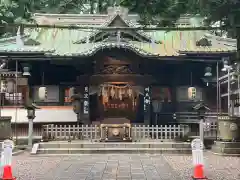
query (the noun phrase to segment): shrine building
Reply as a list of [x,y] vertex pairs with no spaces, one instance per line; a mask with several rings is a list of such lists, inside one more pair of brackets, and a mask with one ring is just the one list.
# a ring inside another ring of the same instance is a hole
[[[121,7],[108,7],[108,14],[34,14],[34,18],[39,25],[69,26],[73,25],[97,27],[116,27],[110,30],[90,29],[45,28],[39,27],[22,29],[13,37],[0,39],[0,55],[2,62],[7,64],[1,72],[1,116],[11,116],[12,125],[17,124],[17,128],[27,128],[28,120],[26,116],[26,110],[17,108],[30,99],[41,109],[36,111],[36,115],[34,129],[43,124],[72,124],[76,123],[85,124],[118,123],[130,122],[132,124],[158,125],[172,123],[183,123],[189,120],[174,118],[177,113],[186,112],[193,112],[192,107],[201,101],[205,102],[212,111],[216,111],[216,84],[215,80],[217,63],[221,69],[223,65],[222,60],[236,55],[236,40],[217,36],[211,32],[202,30],[194,31],[178,31],[148,30],[118,29],[117,27],[141,27],[138,14],[128,14],[128,9]],[[202,26],[202,18],[183,15],[175,24],[179,27],[197,27]],[[38,97],[40,87],[46,87],[46,98],[43,100]],[[13,92],[4,91],[4,86],[10,82],[15,84]],[[24,76],[23,71],[28,71],[31,76]]]

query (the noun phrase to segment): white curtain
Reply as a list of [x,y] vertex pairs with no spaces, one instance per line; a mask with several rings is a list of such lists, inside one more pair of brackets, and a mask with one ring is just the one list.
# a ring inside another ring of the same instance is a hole
[[[101,87],[105,84],[98,86],[90,86],[89,89],[89,95],[92,95],[98,93],[96,94],[100,95],[101,89]],[[140,86],[133,86],[130,85],[128,86],[133,87],[131,88],[139,94],[142,95],[144,95],[144,87]]]

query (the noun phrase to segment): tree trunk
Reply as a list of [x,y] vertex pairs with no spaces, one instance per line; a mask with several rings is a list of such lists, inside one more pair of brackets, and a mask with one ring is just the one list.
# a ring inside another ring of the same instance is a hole
[[94,14],[94,0],[91,0],[90,3],[90,14]]
[[102,0],[98,0],[98,10],[101,15],[103,12],[103,4],[102,6],[103,1]]
[[239,25],[236,29],[236,33],[237,43],[237,61],[240,62],[240,27]]

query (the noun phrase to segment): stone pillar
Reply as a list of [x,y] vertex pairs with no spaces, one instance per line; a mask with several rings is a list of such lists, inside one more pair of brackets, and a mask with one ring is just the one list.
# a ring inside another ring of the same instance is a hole
[[31,118],[32,119],[27,119],[29,120],[29,124],[27,125],[29,125],[28,132],[28,147],[31,148],[32,148],[33,142],[33,119]]
[[239,117],[231,116],[219,116],[218,119],[218,140],[216,141],[215,142],[212,148],[212,151],[221,155],[224,154],[232,154],[239,155],[240,153],[240,134],[239,130],[240,128]]
[[146,125],[150,125],[151,123],[151,95],[152,95],[151,91],[151,87],[149,86],[148,86],[144,88],[144,124]]

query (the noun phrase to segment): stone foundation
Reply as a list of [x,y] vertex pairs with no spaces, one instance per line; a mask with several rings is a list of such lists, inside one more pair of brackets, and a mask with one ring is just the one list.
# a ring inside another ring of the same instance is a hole
[[219,141],[215,141],[213,146],[212,147],[212,151],[215,153],[222,155],[240,155],[240,142],[227,142]]

